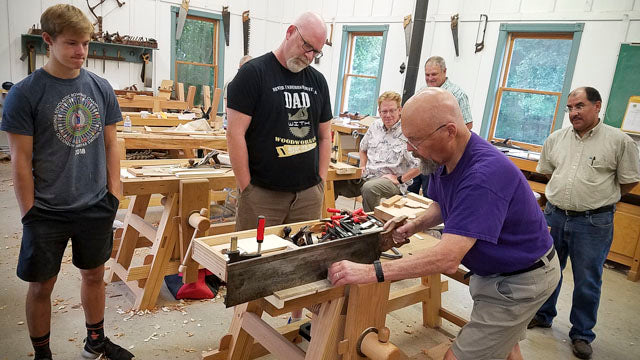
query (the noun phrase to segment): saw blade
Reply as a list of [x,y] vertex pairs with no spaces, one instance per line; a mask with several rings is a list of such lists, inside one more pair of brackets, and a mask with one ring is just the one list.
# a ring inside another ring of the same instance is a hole
[[250,28],[250,11],[248,10],[242,13],[243,30],[244,50],[244,55],[249,55],[249,50]]
[[223,25],[223,29],[225,37],[225,40],[226,46],[229,46],[229,41],[230,21],[230,14],[228,10],[228,6],[223,6],[221,16],[222,14]]
[[456,56],[457,57],[459,56],[458,35],[458,26],[459,14],[456,14],[451,17],[451,28],[453,39]]
[[405,34],[406,56],[409,56],[411,39],[412,35],[412,15],[408,15],[404,17],[403,25]]
[[176,40],[179,40],[181,37],[184,25],[188,11],[189,5],[189,1],[191,0],[182,0],[182,2],[181,6],[179,10],[177,25],[176,30]]

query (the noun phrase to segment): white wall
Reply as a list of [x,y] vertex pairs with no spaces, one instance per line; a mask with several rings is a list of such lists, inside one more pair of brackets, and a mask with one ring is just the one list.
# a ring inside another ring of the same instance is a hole
[[[572,82],[571,88],[582,86],[593,86],[599,90],[603,98],[602,115],[604,114],[615,70],[620,42],[640,42],[640,0],[463,0],[430,0],[421,64],[431,55],[442,55],[447,62],[449,78],[463,88],[469,96],[474,120],[473,131],[480,130],[496,48],[500,23],[585,23]],[[479,18],[482,13],[487,14],[489,19],[486,33],[484,50],[474,54],[474,49]],[[459,30],[460,57],[455,57],[450,26],[450,15],[460,13]],[[424,78],[419,77],[417,87],[425,86]],[[569,126],[568,115],[564,116],[563,126]]]
[[[640,42],[640,0],[430,0],[429,4],[420,65],[431,55],[442,55],[447,62],[449,78],[468,93],[471,104],[475,132],[480,130],[500,23],[521,23],[546,22],[563,23],[584,22],[585,26],[571,88],[586,85],[595,86],[603,96],[605,110],[621,42]],[[326,76],[334,105],[343,25],[389,24],[389,28],[380,91],[393,90],[402,92],[404,77],[398,70],[401,63],[406,62],[404,32],[401,24],[405,15],[413,14],[416,0],[191,0],[191,9],[219,13],[224,5],[228,5],[231,13],[230,46],[225,48],[224,81],[231,79],[236,72],[237,64],[243,54],[241,14],[243,10],[251,10],[251,32],[250,53],[256,57],[278,46],[289,23],[301,12],[311,10],[322,14],[327,24],[334,22],[333,46],[324,46],[324,56],[316,67]],[[127,0],[123,8],[117,8],[115,0],[107,0],[97,11],[104,16],[103,30],[111,32],[156,38],[160,49],[154,52],[153,70],[155,84],[170,77],[170,7],[180,5],[181,0]],[[0,0],[0,65],[0,82],[9,80],[15,82],[25,78],[27,71],[26,63],[20,61],[20,34],[25,33],[30,26],[37,23],[43,10],[59,0]],[[107,62],[105,74],[102,74],[102,61],[89,60],[89,69],[106,78],[120,87],[138,83],[141,65],[121,62],[119,70],[115,62]],[[489,20],[486,32],[484,51],[473,54],[480,13],[488,14]],[[450,26],[450,16],[459,12],[459,35],[460,57],[455,57]],[[66,1],[82,9],[92,19],[84,0]],[[416,90],[426,85],[421,70],[418,76]],[[36,62],[40,67],[46,59],[41,54]],[[565,125],[569,122],[565,115]]]

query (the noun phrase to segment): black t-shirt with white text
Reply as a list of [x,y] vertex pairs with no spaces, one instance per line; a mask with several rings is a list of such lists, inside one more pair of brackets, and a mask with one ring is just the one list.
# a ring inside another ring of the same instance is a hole
[[297,73],[293,73],[281,65],[273,53],[269,52],[244,64],[240,69],[228,87],[227,107],[253,117],[245,135],[248,151],[251,184],[277,191],[300,191],[316,185],[322,181],[318,173],[319,164],[318,135],[319,123],[329,121],[332,116],[327,83],[323,75],[318,71],[310,66]]

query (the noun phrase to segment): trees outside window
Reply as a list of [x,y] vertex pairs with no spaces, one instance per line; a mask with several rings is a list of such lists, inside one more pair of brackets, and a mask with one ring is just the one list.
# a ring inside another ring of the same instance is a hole
[[371,27],[345,26],[343,30],[343,44],[341,53],[340,76],[339,80],[336,107],[339,113],[347,111],[351,113],[357,112],[364,115],[375,115],[377,110],[377,101],[380,85],[380,76],[382,68],[386,41],[386,26]]
[[202,85],[209,85],[211,90],[209,96],[212,97],[212,93],[218,82],[218,75],[217,52],[218,26],[219,22],[213,19],[188,15],[184,25],[183,31],[179,40],[175,40],[174,65],[174,82],[184,83],[185,93],[190,86],[196,86],[196,94],[194,100],[194,105],[201,106],[203,101],[202,89]]
[[544,142],[551,132],[562,127],[564,116],[564,108],[570,88],[584,23],[574,24],[501,24],[493,71],[486,102],[482,127],[480,133],[489,140],[502,141],[509,139],[515,144],[530,150],[540,150]]
[[508,139],[535,147],[543,144],[545,139],[549,135],[558,116],[562,117],[562,113],[559,109],[560,100],[571,49],[571,35],[512,34],[506,68],[497,97],[498,110],[494,116],[493,138],[497,140]]

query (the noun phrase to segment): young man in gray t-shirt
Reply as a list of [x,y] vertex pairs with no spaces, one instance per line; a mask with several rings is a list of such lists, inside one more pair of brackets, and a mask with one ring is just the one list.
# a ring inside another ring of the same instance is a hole
[[41,17],[44,41],[49,45],[50,55],[48,63],[14,86],[5,100],[2,124],[0,129],[7,132],[11,149],[14,186],[22,217],[23,235],[17,270],[18,276],[29,284],[26,301],[26,316],[29,332],[35,352],[35,359],[53,359],[49,345],[51,314],[51,296],[68,240],[72,240],[73,262],[82,275],[81,300],[85,315],[87,335],[82,356],[86,358],[105,357],[114,360],[130,360],[134,355],[104,337],[105,286],[103,280],[105,262],[109,259],[112,249],[112,225],[119,203],[120,190],[116,122],[121,121],[121,113],[113,90],[106,80],[81,68],[88,54],[88,45],[93,26],[83,13],[75,6],[59,4],[48,8]]

